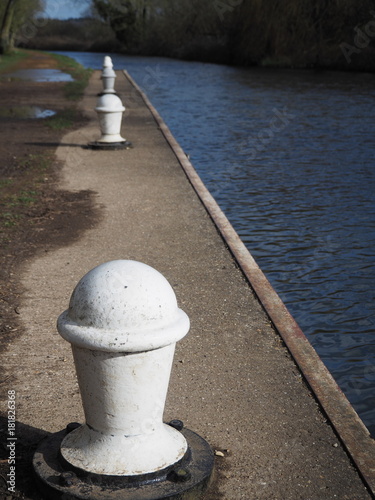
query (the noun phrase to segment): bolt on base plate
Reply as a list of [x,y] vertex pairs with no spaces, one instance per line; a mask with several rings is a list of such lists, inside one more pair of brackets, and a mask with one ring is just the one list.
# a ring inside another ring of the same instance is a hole
[[[200,499],[207,488],[213,471],[214,461],[213,453],[208,443],[201,437],[192,431],[184,428],[181,431],[188,444],[188,451],[182,460],[164,470],[151,474],[146,474],[138,478],[134,476],[105,476],[87,473],[75,469],[61,459],[60,446],[63,439],[66,435],[77,424],[72,424],[66,429],[51,435],[42,440],[33,456],[33,466],[39,489],[47,499],[92,500],[179,500]],[[176,420],[169,423],[174,427],[175,422],[181,422]]]
[[114,150],[129,149],[133,147],[131,142],[128,141],[120,142],[107,143],[105,142],[94,141],[87,144],[87,148],[89,149],[100,150]]

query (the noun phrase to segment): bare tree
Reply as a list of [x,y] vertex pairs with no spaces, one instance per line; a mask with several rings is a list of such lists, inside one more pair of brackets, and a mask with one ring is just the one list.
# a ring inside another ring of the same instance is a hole
[[11,29],[14,12],[15,8],[15,4],[17,0],[8,0],[6,4],[2,19],[1,25],[0,36],[0,53],[4,54],[9,53],[12,49],[11,38],[12,40],[11,33]]
[[14,48],[14,41],[18,32],[26,21],[30,19],[36,14],[41,11],[43,4],[43,0],[6,0],[6,2],[0,10],[0,54],[6,54],[12,52]]

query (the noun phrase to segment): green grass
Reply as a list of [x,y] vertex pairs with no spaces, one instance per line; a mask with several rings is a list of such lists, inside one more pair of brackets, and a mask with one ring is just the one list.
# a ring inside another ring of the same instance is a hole
[[[21,227],[41,200],[43,189],[44,179],[51,168],[53,163],[53,155],[48,152],[36,155],[30,155],[17,163],[14,174],[10,177],[0,179],[0,244],[9,243],[13,239],[11,235]],[[81,98],[86,87],[92,71],[84,68],[73,60],[65,56],[54,54],[50,54],[56,59],[59,70],[71,74],[74,80],[73,82],[68,82],[65,87],[65,95],[67,100],[76,101]],[[45,119],[44,123],[54,131],[63,131],[75,125],[80,116],[75,103],[71,102],[71,105],[49,118]],[[6,72],[20,60],[29,56],[29,51],[17,50],[14,54],[0,58],[0,77],[2,72]]]
[[20,172],[18,175],[0,180],[0,243],[4,244],[9,241],[10,231],[18,228],[21,223],[25,220],[28,210],[39,202],[46,172],[52,166],[52,157],[45,154],[31,155],[18,164]]
[[[85,68],[74,60],[66,56],[59,54],[49,53],[56,60],[60,70],[71,75],[74,81],[68,82],[65,86],[65,96],[68,100],[75,101],[79,100],[82,96],[92,73],[92,69]],[[12,54],[0,56],[0,76],[8,71],[20,61],[30,56],[30,51],[20,49],[16,49]]]
[[53,130],[64,130],[73,126],[76,122],[78,117],[78,113],[76,109],[72,108],[68,108],[64,110],[59,112],[55,115],[47,119],[45,122],[46,125]]
[[46,171],[49,167],[51,163],[51,159],[48,155],[41,153],[43,154],[30,154],[24,159],[19,161],[18,165],[18,169],[23,172],[33,172],[33,176],[36,182],[41,182],[44,176]]
[[[71,75],[74,80],[71,82],[66,83],[64,89],[66,98],[71,101],[77,101],[82,98],[85,89],[88,84],[89,79],[93,70],[85,68],[74,60],[64,55],[51,53],[51,56],[56,60],[60,70]],[[47,126],[54,130],[64,130],[73,126],[76,122],[78,117],[77,109],[70,107],[57,114],[46,121]]]
[[13,180],[11,179],[0,179],[0,191],[3,188],[5,188],[9,186],[13,183]]
[[37,191],[33,190],[26,190],[22,191],[21,191],[20,195],[17,198],[17,202],[25,206],[29,206],[37,201],[37,195],[38,195]]
[[27,51],[19,49],[16,49],[12,54],[6,55],[1,55],[0,58],[0,74],[8,72],[11,68],[12,66],[16,65],[19,61],[28,57],[28,55]]
[[5,212],[1,214],[1,221],[0,219],[1,225],[5,228],[11,228],[17,226],[18,223],[20,218],[20,215],[12,212]]
[[3,199],[1,204],[2,206],[2,210],[0,216],[0,230],[1,232],[1,227],[5,228],[9,228],[16,227],[20,221],[24,218],[24,211],[29,207],[36,203],[38,196],[37,191],[33,190],[23,190],[18,194],[14,194]]
[[69,82],[65,85],[65,94],[66,98],[73,101],[77,101],[81,98],[91,75],[93,70],[85,68],[74,60],[64,55],[51,53],[51,56],[53,56],[57,62],[60,70],[71,75],[74,80],[75,81]]

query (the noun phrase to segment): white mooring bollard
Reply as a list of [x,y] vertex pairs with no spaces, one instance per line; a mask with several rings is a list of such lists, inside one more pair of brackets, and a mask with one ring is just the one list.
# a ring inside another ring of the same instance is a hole
[[115,84],[116,74],[114,70],[113,69],[113,65],[111,57],[107,56],[105,56],[103,62],[103,68],[101,77],[103,86],[103,93],[115,93],[114,84]]
[[103,94],[98,98],[97,105],[95,109],[98,115],[101,132],[102,134],[100,138],[97,142],[109,144],[112,143],[121,143],[126,141],[121,135],[121,126],[123,113],[125,109],[119,97],[113,94]]
[[130,148],[132,144],[121,136],[121,126],[123,113],[125,110],[120,98],[114,94],[101,94],[98,99],[96,108],[95,109],[98,115],[101,132],[101,137],[96,141],[88,143],[88,147],[92,149],[103,149],[107,150],[126,149]]
[[199,498],[207,486],[213,467],[213,453],[204,439],[184,427],[179,419],[163,424],[163,414],[176,342],[185,336],[189,329],[189,318],[178,306],[173,289],[165,278],[153,268],[135,261],[117,260],[100,265],[89,272],[80,280],[72,294],[69,307],[58,319],[58,330],[62,337],[71,343],[86,421],[83,425],[70,423],[66,430],[52,435],[41,443],[34,456],[33,464],[41,490],[54,499],[57,491],[70,494],[69,498],[79,498],[83,487],[88,495],[83,498],[94,500],[104,498],[131,500],[137,488],[137,499],[144,500],[172,499]]
[[99,95],[95,110],[98,116],[101,133],[101,137],[97,140],[89,143],[87,148],[94,149],[111,150],[124,149],[128,149],[133,145],[121,136],[121,128],[123,113],[126,110],[119,96],[115,94],[114,85],[116,75],[112,68],[113,68],[112,60],[109,56],[105,56],[103,66],[102,78],[104,90]]
[[115,261],[98,267],[89,273],[79,282],[71,298],[69,309],[59,317],[58,332],[72,344],[73,353],[87,424],[67,435],[61,446],[62,456],[71,464],[97,474],[123,475],[143,474],[154,472],[180,460],[187,450],[187,443],[182,434],[162,422],[162,417],[176,341],[185,336],[189,328],[189,320],[185,313],[179,309],[172,288],[162,275],[146,265],[136,262]]

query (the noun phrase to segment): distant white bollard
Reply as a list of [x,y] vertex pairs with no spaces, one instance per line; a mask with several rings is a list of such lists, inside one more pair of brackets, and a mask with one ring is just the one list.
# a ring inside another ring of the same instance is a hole
[[113,65],[111,57],[105,55],[103,63],[103,68],[101,77],[103,86],[103,93],[115,93],[114,84],[115,84],[116,74],[114,70],[113,69]]
[[162,275],[147,265],[137,262],[119,260],[100,265],[81,279],[72,295],[69,308],[58,320],[58,332],[72,344],[73,352],[86,420],[86,424],[66,436],[61,445],[61,453],[65,460],[74,466],[97,474],[128,475],[151,473],[179,461],[187,451],[187,444],[183,435],[175,429],[163,423],[162,419],[176,341],[180,340],[189,331],[189,320],[186,314],[178,308],[173,289]]
[[163,422],[163,414],[176,342],[185,336],[189,329],[189,318],[178,306],[173,289],[163,275],[146,264],[128,260],[115,260],[98,266],[90,271],[79,281],[72,294],[69,307],[58,319],[57,327],[61,336],[71,343],[86,422],[82,424],[70,423],[66,429],[51,435],[41,442],[34,455],[33,466],[40,489],[50,498],[62,498],[96,500],[135,500],[177,499],[181,500],[200,499],[208,486],[214,463],[212,449],[202,437],[185,428],[180,420],[171,420],[168,424]]
[[121,126],[123,113],[125,109],[119,97],[113,94],[103,94],[98,98],[97,105],[95,109],[98,115],[101,132],[101,137],[95,143],[107,145],[125,143],[126,141],[121,135]]
[[121,136],[121,128],[123,113],[125,109],[119,96],[115,93],[114,86],[114,81],[116,75],[112,68],[112,61],[109,56],[105,56],[103,66],[102,78],[104,90],[99,95],[95,110],[98,115],[101,132],[101,137],[97,140],[89,143],[87,148],[96,149],[108,150],[125,149],[132,147],[132,143],[128,141]]

